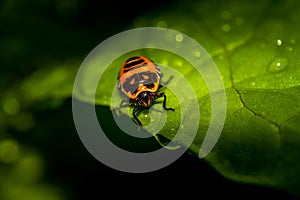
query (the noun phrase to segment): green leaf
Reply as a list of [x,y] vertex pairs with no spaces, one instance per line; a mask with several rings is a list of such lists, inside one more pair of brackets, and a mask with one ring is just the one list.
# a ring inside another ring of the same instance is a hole
[[[190,24],[187,28],[180,27],[181,31],[192,36],[209,51],[216,63],[223,77],[227,95],[227,112],[225,124],[221,137],[213,150],[205,159],[223,175],[235,181],[275,187],[300,196],[298,188],[300,184],[300,133],[299,115],[300,111],[300,95],[299,91],[300,79],[300,64],[297,54],[299,47],[299,19],[299,3],[294,2],[259,2],[243,4],[233,1],[223,3],[219,2],[213,5],[208,2],[194,4],[197,15],[189,18],[178,16],[184,24]],[[207,95],[199,98],[199,104],[201,108],[201,119],[197,137],[190,148],[193,152],[198,153],[202,143],[204,135],[208,127],[210,116],[210,100]],[[171,16],[164,14],[163,19],[171,29],[175,23]],[[163,132],[166,137],[172,138],[169,132]],[[187,77],[191,78],[194,74],[190,73]],[[200,32],[205,28],[205,33]]]

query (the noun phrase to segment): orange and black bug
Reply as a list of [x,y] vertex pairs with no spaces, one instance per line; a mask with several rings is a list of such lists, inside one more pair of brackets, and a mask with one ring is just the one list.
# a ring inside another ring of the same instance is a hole
[[[164,97],[163,106],[164,110],[170,110],[174,111],[174,108],[166,108],[166,96],[163,92],[157,93],[160,88],[164,86],[160,84],[160,82],[162,75],[158,66],[154,62],[147,58],[142,56],[135,56],[130,58],[124,62],[118,76],[118,86],[121,91],[129,97],[128,106],[134,106],[133,112],[133,116],[139,126],[143,126],[141,122],[136,115],[139,110],[148,109],[152,106],[156,98]],[[127,100],[123,100],[120,105],[121,108],[125,101]]]

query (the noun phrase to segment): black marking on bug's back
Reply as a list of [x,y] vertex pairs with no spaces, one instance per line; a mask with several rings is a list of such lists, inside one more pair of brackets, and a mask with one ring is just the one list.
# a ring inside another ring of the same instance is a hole
[[[138,73],[139,81],[139,83],[141,83],[145,85],[153,84],[154,83],[158,82],[158,75],[159,74],[155,73],[149,71],[145,71],[147,72],[142,72]],[[144,77],[148,77],[147,79]]]
[[[127,79],[126,80],[123,85],[123,90],[127,92],[131,92],[129,93],[134,94],[138,88],[139,86],[139,79],[138,74],[134,74]],[[131,83],[132,82],[134,83]]]
[[139,59],[143,59],[139,56],[136,56],[132,57],[126,60],[125,63],[128,62]]
[[149,83],[151,84],[145,84],[146,87],[150,89],[153,89],[154,87],[154,83]]
[[136,58],[138,59],[131,59],[130,61],[126,61],[124,66],[123,67],[124,69],[128,69],[140,64],[144,63],[145,62],[144,59],[140,58]]
[[145,62],[142,63],[137,65],[133,65],[133,66],[129,68],[125,68],[125,66],[123,72],[125,73],[132,70],[136,70],[136,69],[149,65]]

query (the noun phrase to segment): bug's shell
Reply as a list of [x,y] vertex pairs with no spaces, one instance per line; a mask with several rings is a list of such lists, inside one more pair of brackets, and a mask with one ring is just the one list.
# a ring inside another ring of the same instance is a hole
[[160,70],[156,64],[148,58],[141,56],[135,56],[130,58],[124,62],[118,76],[118,86],[120,90],[130,98],[134,99],[142,92],[147,91],[152,92],[156,92],[158,89],[161,77],[162,76]]

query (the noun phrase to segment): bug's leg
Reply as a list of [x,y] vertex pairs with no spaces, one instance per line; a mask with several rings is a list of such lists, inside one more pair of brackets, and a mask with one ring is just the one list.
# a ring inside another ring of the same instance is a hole
[[136,106],[138,105],[134,102],[133,102],[129,99],[123,99],[120,104],[119,107],[116,107],[112,109],[112,111],[121,113],[120,109],[121,110],[123,108],[130,106]]
[[118,112],[120,115],[120,110],[125,107],[129,105],[129,103],[128,99],[123,99],[120,104],[119,107],[116,107],[111,110],[116,113]]
[[167,98],[165,94],[163,94],[164,99],[163,104],[163,108],[166,110],[170,110],[175,111],[175,109],[173,108],[167,108],[166,105],[166,100]]
[[173,108],[167,108],[166,106],[166,102],[167,98],[165,94],[163,93],[159,93],[161,94],[158,94],[156,98],[163,97],[164,97],[163,106],[164,109],[166,110],[170,110],[175,111],[175,109]]
[[139,105],[135,102],[129,99],[130,100],[126,99],[123,99],[120,104],[119,107],[119,108],[123,108],[129,106],[137,106]]
[[124,107],[129,106],[129,104],[130,104],[128,99],[123,99],[120,104],[119,107],[119,108],[123,108]]
[[112,111],[116,113],[119,112],[120,112],[121,108],[125,107],[124,103],[126,103],[127,106],[128,102],[127,99],[123,99],[120,104],[119,107],[116,107],[112,108]]
[[136,115],[137,111],[141,108],[140,107],[136,107],[133,109],[133,113],[132,113],[134,118],[140,127],[142,127],[142,123],[141,122]]

